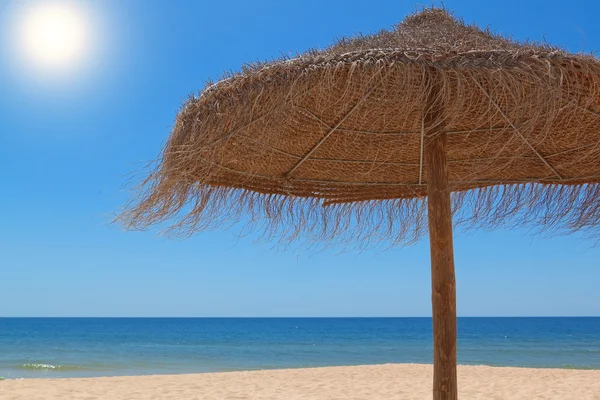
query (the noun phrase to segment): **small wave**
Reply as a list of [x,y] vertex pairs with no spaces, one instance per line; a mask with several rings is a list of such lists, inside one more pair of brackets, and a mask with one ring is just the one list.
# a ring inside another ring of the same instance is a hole
[[17,369],[32,370],[58,370],[62,371],[67,370],[77,370],[82,369],[82,367],[70,365],[58,365],[38,363],[26,363],[16,367]]

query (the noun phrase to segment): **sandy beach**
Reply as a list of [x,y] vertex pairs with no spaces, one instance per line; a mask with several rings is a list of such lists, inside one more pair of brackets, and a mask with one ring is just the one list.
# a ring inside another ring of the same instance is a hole
[[[318,368],[194,374],[70,379],[36,379],[8,380],[0,382],[0,399],[5,400],[26,400],[45,399],[52,400],[75,399],[148,400],[167,399],[171,400],[248,399],[274,400],[315,399],[321,400],[346,399],[431,399],[432,366],[416,364],[388,364],[386,365]],[[600,400],[600,370],[529,369],[524,368],[475,366],[459,366],[459,394],[461,399],[523,399]]]

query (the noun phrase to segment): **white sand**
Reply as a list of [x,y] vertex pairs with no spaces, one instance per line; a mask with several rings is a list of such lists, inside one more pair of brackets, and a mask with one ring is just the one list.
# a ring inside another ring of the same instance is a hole
[[[175,400],[245,399],[278,400],[313,399],[317,400],[376,399],[431,399],[432,365],[392,364],[373,366],[341,367],[198,374],[74,379],[32,379],[0,381],[0,400],[34,400],[38,399],[61,400],[71,399],[102,400],[170,399]],[[575,400],[600,399],[600,370],[580,370],[538,369],[473,366],[459,366],[459,398],[464,399],[484,399],[489,400],[512,399],[571,399]]]

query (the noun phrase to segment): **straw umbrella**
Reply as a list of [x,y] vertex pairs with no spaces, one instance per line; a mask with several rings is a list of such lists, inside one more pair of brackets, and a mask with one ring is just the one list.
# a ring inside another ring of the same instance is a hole
[[120,218],[128,227],[140,229],[171,219],[173,232],[187,234],[241,221],[263,230],[268,238],[351,241],[364,245],[380,239],[399,244],[410,243],[429,231],[431,255],[434,350],[434,399],[456,399],[456,310],[452,223],[473,227],[531,224],[568,231],[585,230],[592,234],[600,221],[600,62],[591,56],[574,55],[547,45],[517,43],[457,20],[444,10],[432,8],[412,15],[391,30],[343,40],[321,51],[310,51],[293,58],[245,66],[240,72],[227,76],[188,100],[179,113],[171,135],[156,166]]

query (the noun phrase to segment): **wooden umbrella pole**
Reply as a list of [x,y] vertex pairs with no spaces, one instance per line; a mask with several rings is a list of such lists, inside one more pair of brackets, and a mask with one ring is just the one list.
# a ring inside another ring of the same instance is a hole
[[453,400],[457,398],[456,343],[457,336],[456,321],[456,291],[454,263],[451,206],[446,155],[447,149],[447,139],[442,116],[443,112],[443,103],[441,93],[441,85],[432,68],[432,74],[428,77],[430,88],[423,117],[424,147],[428,192],[428,217],[430,241],[432,290],[434,360],[433,400]]

